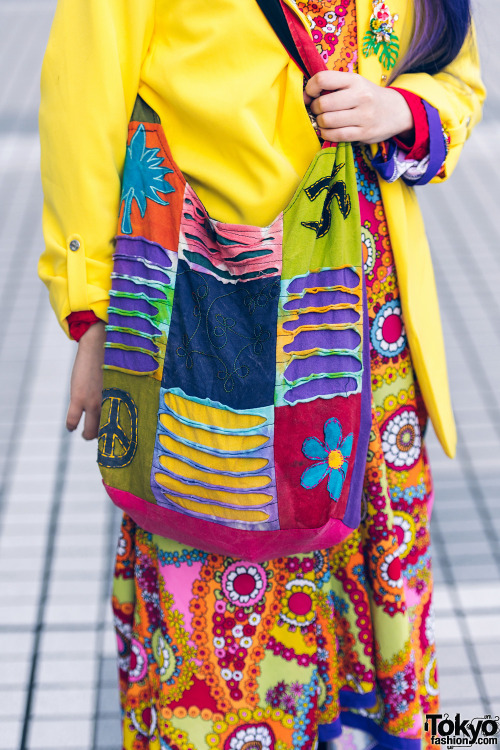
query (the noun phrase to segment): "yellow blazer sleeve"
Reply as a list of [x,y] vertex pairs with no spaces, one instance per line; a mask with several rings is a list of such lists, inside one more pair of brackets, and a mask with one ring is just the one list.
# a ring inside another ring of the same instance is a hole
[[474,127],[481,119],[483,102],[487,93],[481,78],[479,56],[477,47],[475,30],[473,26],[459,54],[453,62],[437,74],[432,76],[426,73],[406,74],[397,77],[391,85],[405,89],[416,94],[425,100],[439,111],[442,124],[450,138],[450,146],[443,172],[432,181],[438,182],[448,178],[454,170],[464,144]]
[[154,24],[154,0],[59,0],[42,66],[40,115],[41,169],[44,195],[43,224],[45,248],[39,262],[39,275],[49,289],[51,303],[63,328],[68,332],[66,317],[73,311],[93,310],[98,317],[106,319],[112,262],[113,238],[116,233],[120,200],[121,178],[126,150],[127,128],[139,86],[141,67],[149,46]]

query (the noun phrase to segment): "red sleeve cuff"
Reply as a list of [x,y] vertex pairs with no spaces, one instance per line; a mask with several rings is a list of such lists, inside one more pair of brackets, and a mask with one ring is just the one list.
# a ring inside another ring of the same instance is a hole
[[422,100],[418,95],[396,87],[392,87],[404,97],[412,113],[414,124],[414,128],[415,134],[413,143],[409,144],[394,136],[394,140],[398,146],[407,152],[407,158],[419,161],[423,159],[429,153],[430,147],[430,139],[428,122],[426,112]]
[[80,312],[72,312],[67,318],[68,325],[71,338],[78,342],[91,326],[100,321],[93,311],[82,311]]

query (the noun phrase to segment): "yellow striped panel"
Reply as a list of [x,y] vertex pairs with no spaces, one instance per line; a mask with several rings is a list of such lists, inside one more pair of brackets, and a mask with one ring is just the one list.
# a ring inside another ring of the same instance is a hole
[[185,509],[205,515],[218,517],[224,520],[230,520],[246,522],[264,522],[269,520],[269,516],[265,511],[259,510],[255,511],[225,508],[221,508],[220,506],[201,503],[185,498],[172,497],[164,493],[166,498],[173,503]]
[[261,489],[270,484],[271,478],[265,475],[249,476],[229,476],[216,473],[210,470],[207,472],[194,468],[188,464],[176,458],[165,456],[160,456],[160,463],[168,471],[178,475],[186,479],[190,479],[202,482],[211,485],[216,485],[226,487],[230,489]]
[[253,506],[258,505],[263,505],[273,499],[271,495],[263,493],[255,493],[241,494],[206,488],[197,486],[189,485],[160,473],[156,473],[155,478],[157,482],[168,490],[190,495],[195,495],[201,498],[231,505]]
[[221,451],[242,452],[263,446],[268,442],[269,437],[261,435],[230,435],[211,432],[209,429],[194,428],[181,423],[171,416],[167,414],[161,414],[160,419],[161,423],[167,430],[183,439],[200,444],[208,448]]
[[243,431],[255,428],[260,426],[266,422],[266,418],[258,415],[235,413],[227,409],[219,408],[210,406],[186,399],[169,392],[166,392],[164,398],[166,406],[180,416],[186,419],[210,426],[227,430]]
[[[162,446],[168,451],[207,467],[214,471],[227,471],[238,473],[257,471],[267,466],[269,462],[266,458],[246,457],[222,457],[212,453],[208,454],[196,449],[182,444],[167,435],[160,434],[159,439]],[[210,464],[209,468],[206,464]]]

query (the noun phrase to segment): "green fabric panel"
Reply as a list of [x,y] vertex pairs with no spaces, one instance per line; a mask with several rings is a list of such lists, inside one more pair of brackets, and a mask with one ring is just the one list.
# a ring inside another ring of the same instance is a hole
[[361,267],[360,213],[352,148],[350,144],[339,144],[336,148],[332,147],[319,151],[284,214],[283,263],[282,279],[287,279],[328,268],[343,267]]
[[[138,415],[137,419],[138,445],[133,459],[127,466],[120,468],[108,468],[100,466],[101,473],[106,484],[112,487],[129,492],[152,503],[156,504],[156,500],[151,490],[150,481],[150,476],[157,429],[159,397],[161,382],[156,379],[146,376],[140,376],[122,373],[115,370],[103,370],[103,389],[116,388],[123,390],[131,396],[137,408]],[[101,417],[101,426],[106,416],[104,413]],[[128,425],[124,424],[125,430]]]

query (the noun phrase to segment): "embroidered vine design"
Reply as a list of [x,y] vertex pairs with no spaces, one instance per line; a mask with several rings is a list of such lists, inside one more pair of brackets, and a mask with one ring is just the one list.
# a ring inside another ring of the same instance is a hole
[[[194,303],[193,315],[197,320],[193,333],[183,335],[181,345],[176,348],[177,356],[184,358],[187,370],[194,368],[196,355],[215,360],[217,364],[216,377],[223,382],[223,387],[226,393],[232,392],[237,382],[245,379],[250,373],[250,366],[241,360],[245,352],[250,351],[257,357],[262,354],[265,342],[271,339],[271,332],[258,323],[254,325],[250,335],[240,332],[236,319],[217,311],[217,307],[222,301],[243,293],[243,304],[247,309],[251,317],[257,307],[267,307],[279,294],[279,282],[274,280],[254,294],[249,289],[237,289],[218,296],[208,304],[206,312],[203,308],[203,303],[209,297],[209,286],[201,274],[190,269],[190,272],[201,278],[201,283],[192,293]],[[241,344],[232,362],[227,363],[222,356],[231,338],[239,339]],[[206,351],[195,347],[194,341],[202,326],[212,350]]]

